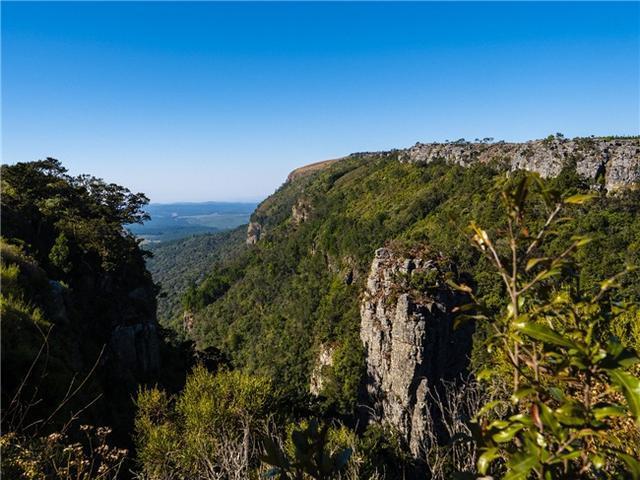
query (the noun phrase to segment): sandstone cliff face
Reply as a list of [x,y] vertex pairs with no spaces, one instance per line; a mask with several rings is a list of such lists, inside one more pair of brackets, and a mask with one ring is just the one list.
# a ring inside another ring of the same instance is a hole
[[[424,440],[423,427],[426,423],[426,410],[429,406],[427,395],[429,386],[437,384],[440,379],[452,379],[461,374],[466,368],[471,347],[471,332],[468,327],[453,331],[451,308],[464,300],[438,281],[438,268],[433,260],[422,258],[404,258],[387,249],[383,248],[376,251],[367,281],[365,294],[361,307],[361,339],[365,347],[367,372],[366,393],[376,419],[390,424],[398,430],[409,445],[413,454],[417,455]],[[411,279],[416,277],[433,278],[433,287],[427,292],[416,292],[411,286]]]
[[486,162],[496,159],[506,161],[512,170],[521,169],[538,172],[543,177],[557,176],[566,161],[575,160],[578,173],[594,180],[602,181],[605,188],[612,190],[640,181],[640,140],[634,139],[606,140],[594,138],[574,140],[537,140],[524,143],[496,143],[492,144],[476,143],[438,143],[424,144],[418,143],[414,146],[399,153],[399,160],[408,162],[425,163],[442,158],[449,162],[465,166],[477,161]]
[[333,356],[335,349],[328,345],[321,345],[320,352],[316,362],[315,367],[311,374],[310,383],[310,393],[317,396],[321,394],[325,385],[326,377],[326,369],[333,366]]
[[248,224],[246,243],[248,245],[253,245],[257,243],[260,239],[263,232],[262,226],[260,223],[252,221]]
[[301,197],[292,207],[291,218],[293,224],[298,225],[305,222],[310,218],[311,212],[311,206],[308,201]]

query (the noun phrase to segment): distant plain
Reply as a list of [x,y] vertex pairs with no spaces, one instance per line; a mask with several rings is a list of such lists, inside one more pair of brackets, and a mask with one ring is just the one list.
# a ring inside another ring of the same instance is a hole
[[257,203],[239,202],[213,202],[191,203],[184,202],[165,204],[153,203],[148,205],[146,211],[152,218],[141,225],[135,224],[128,227],[135,235],[143,238],[145,243],[159,243],[205,233],[212,233],[231,229],[248,222],[251,214],[256,207]]

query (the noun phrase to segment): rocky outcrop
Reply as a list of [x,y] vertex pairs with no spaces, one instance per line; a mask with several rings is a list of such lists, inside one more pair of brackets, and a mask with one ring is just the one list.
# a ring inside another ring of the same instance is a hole
[[253,221],[248,224],[247,232],[246,245],[253,245],[257,243],[260,239],[263,233],[263,229],[261,224],[257,222]]
[[129,371],[137,379],[144,379],[159,371],[160,365],[160,346],[157,328],[155,322],[147,323],[138,323],[131,325],[122,325],[116,326],[111,335],[110,346],[113,355],[112,359],[122,375]]
[[311,204],[303,198],[301,198],[293,205],[292,210],[291,218],[294,225],[298,225],[305,222],[309,219],[311,212]]
[[399,255],[388,249],[382,248],[376,251],[371,267],[361,308],[361,326],[360,335],[366,351],[366,394],[368,403],[376,418],[393,426],[401,433],[416,456],[424,440],[422,426],[426,424],[426,409],[430,407],[427,396],[428,386],[437,384],[440,379],[454,379],[466,369],[471,345],[471,332],[468,327],[453,331],[451,308],[465,300],[460,295],[452,291],[444,284],[437,260]]
[[326,370],[333,366],[333,360],[334,348],[327,345],[321,345],[319,354],[314,368],[311,374],[310,383],[310,393],[317,396],[321,394],[326,380]]
[[600,183],[609,191],[634,183],[640,182],[640,139],[624,139],[608,140],[596,138],[571,139],[554,139],[529,141],[524,143],[465,143],[467,142],[418,144],[399,153],[399,159],[406,162],[427,163],[437,159],[443,159],[452,163],[467,166],[474,162],[488,162],[494,160],[505,162],[511,170],[521,169],[538,172],[542,177],[556,176],[567,162],[575,162],[577,173]]
[[185,310],[183,314],[183,322],[182,324],[183,330],[187,335],[191,335],[192,334],[195,322],[195,318],[194,314],[190,311],[189,310]]

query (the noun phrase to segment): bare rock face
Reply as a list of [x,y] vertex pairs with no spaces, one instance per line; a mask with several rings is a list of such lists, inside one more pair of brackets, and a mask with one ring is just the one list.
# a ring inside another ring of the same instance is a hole
[[426,144],[418,143],[414,146],[399,153],[399,159],[406,162],[427,163],[439,159],[465,166],[477,161],[486,162],[493,160],[506,161],[512,170],[521,169],[538,172],[542,177],[550,177],[558,175],[566,161],[575,161],[577,172],[595,181],[602,181],[604,187],[609,190],[614,190],[640,181],[640,139],[629,139],[607,140],[594,138],[592,139],[560,140],[536,140],[523,143],[436,143]]
[[188,335],[192,334],[195,322],[195,318],[193,313],[190,311],[186,310],[183,314],[183,324],[182,322],[183,331]]
[[[467,328],[453,330],[451,308],[464,301],[457,293],[453,292],[438,280],[438,268],[433,260],[421,258],[404,258],[385,248],[376,251],[367,282],[365,294],[361,307],[361,326],[360,335],[366,351],[367,382],[366,389],[369,404],[378,420],[388,423],[398,430],[410,447],[413,454],[417,456],[424,441],[422,427],[426,422],[426,410],[429,406],[426,388],[442,379],[453,379],[465,371],[471,346],[471,331]],[[419,278],[432,282],[434,287],[420,293],[411,287],[412,283],[425,284],[411,281]]]
[[116,327],[112,333],[111,337],[110,346],[114,353],[115,360],[117,365],[132,372],[137,378],[144,378],[153,372],[157,372],[160,367],[160,346],[157,329],[155,323],[139,323],[131,325],[121,325]]
[[333,366],[333,360],[334,348],[327,345],[322,345],[320,348],[320,352],[316,362],[316,364],[311,374],[310,383],[310,393],[317,396],[321,394],[324,387],[326,375],[325,373],[326,369]]
[[114,313],[114,317],[109,342],[109,353],[107,357],[113,364],[112,375],[120,381],[135,386],[138,382],[155,376],[160,371],[160,341],[157,322],[155,315],[156,302],[154,288],[149,285],[142,285],[129,292],[127,298],[118,307],[118,311]]
[[263,229],[261,224],[253,221],[248,224],[246,244],[248,245],[252,245],[257,243],[261,237],[263,233]]
[[305,222],[309,219],[311,212],[311,206],[305,199],[301,198],[293,205],[291,217],[293,224],[298,225]]

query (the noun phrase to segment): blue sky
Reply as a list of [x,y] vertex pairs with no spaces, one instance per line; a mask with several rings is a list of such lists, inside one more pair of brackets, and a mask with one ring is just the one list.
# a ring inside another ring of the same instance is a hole
[[509,140],[537,139],[558,130],[566,135],[638,134],[640,127],[640,3],[238,3],[14,3],[2,1],[2,162],[28,161],[49,156],[59,158],[74,173],[87,172],[144,192],[155,202],[259,199],[271,193],[296,166],[359,151],[409,146],[418,141],[484,137]]

